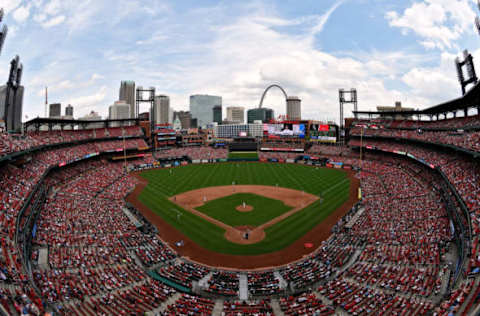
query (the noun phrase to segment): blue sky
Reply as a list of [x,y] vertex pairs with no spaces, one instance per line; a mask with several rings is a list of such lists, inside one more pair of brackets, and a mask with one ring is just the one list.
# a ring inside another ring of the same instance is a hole
[[[93,110],[106,116],[108,107],[117,100],[120,80],[133,80],[139,85],[156,87],[157,92],[171,96],[171,105],[178,110],[188,109],[188,96],[193,93],[222,95],[224,106],[237,105],[249,108],[256,106],[264,89],[271,83],[281,84],[289,94],[302,98],[303,117],[319,119],[338,119],[338,89],[354,87],[358,89],[360,109],[372,109],[378,105],[391,105],[397,100],[408,106],[421,108],[460,96],[453,60],[465,47],[480,58],[480,38],[475,31],[473,20],[478,11],[474,0],[304,0],[207,1],[119,0],[0,0],[0,6],[6,10],[5,22],[10,28],[0,60],[0,77],[6,81],[10,60],[18,53],[24,65],[23,82],[25,86],[24,113],[29,119],[44,114],[44,87],[49,87],[49,103],[61,102],[63,107],[70,103],[74,106],[76,118]],[[285,108],[280,92],[271,89],[264,103],[274,108],[278,114],[284,114]]]

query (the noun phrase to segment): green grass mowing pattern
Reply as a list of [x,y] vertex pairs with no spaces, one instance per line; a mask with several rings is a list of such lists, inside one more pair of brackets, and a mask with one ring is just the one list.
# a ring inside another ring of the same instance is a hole
[[[264,223],[287,212],[293,208],[286,205],[281,201],[249,193],[239,193],[210,201],[195,209],[211,217],[231,226],[241,226],[245,225],[254,226],[259,226]],[[248,212],[241,212],[236,210],[237,206],[242,205],[243,202],[253,207],[253,210]]]
[[[140,194],[139,200],[166,221],[203,247],[221,253],[240,255],[253,255],[267,253],[283,249],[305,234],[323,220],[348,199],[350,187],[350,181],[344,172],[336,169],[320,168],[295,164],[251,163],[221,163],[217,164],[208,164],[190,165],[173,169],[172,174],[166,169],[147,170],[140,175],[150,182]],[[224,230],[213,224],[181,208],[169,201],[168,197],[184,192],[204,187],[224,185],[231,185],[233,181],[238,184],[277,185],[283,187],[301,190],[321,197],[323,201],[317,201],[300,211],[278,223],[266,229],[266,238],[258,243],[250,245],[242,245],[231,243],[224,238]]]
[[256,152],[231,152],[228,154],[228,158],[237,159],[257,159],[258,157],[258,153]]

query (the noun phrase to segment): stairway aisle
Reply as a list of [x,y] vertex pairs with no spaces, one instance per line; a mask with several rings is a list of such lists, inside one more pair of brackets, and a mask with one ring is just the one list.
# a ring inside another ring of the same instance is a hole
[[245,274],[240,274],[239,277],[239,299],[242,300],[248,300],[248,282],[247,275]]

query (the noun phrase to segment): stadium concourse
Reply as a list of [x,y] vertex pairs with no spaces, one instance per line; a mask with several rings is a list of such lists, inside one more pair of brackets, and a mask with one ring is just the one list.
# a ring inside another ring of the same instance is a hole
[[[123,163],[107,158],[120,147],[135,151],[147,146],[140,127],[108,128],[92,130],[39,132],[21,136],[1,134],[0,207],[0,315],[42,315],[47,312],[63,315],[288,315],[379,315],[466,315],[477,312],[480,292],[480,248],[478,244],[480,221],[480,170],[478,161],[463,152],[428,146],[429,142],[450,144],[478,153],[478,135],[473,132],[459,133],[453,138],[447,133],[404,133],[395,129],[405,125],[417,129],[428,123],[408,121],[399,123],[390,121],[381,129],[371,129],[365,134],[383,136],[371,140],[356,128],[351,129],[352,139],[347,147],[312,145],[306,154],[327,157],[331,163],[341,163],[354,169],[361,184],[362,198],[360,207],[353,209],[336,224],[329,238],[312,254],[300,261],[273,270],[255,271],[225,271],[197,264],[180,257],[158,237],[156,229],[140,213],[125,202],[124,198],[138,183],[138,179],[125,172]],[[202,146],[171,149],[155,156],[143,153],[139,159],[127,162],[132,168],[143,169],[157,166],[156,159],[187,156],[191,159],[227,159],[228,150]],[[459,118],[445,121],[445,127],[455,129],[466,124],[480,125],[479,115],[469,119]],[[291,153],[261,153],[258,158],[282,160],[293,159]],[[360,120],[355,125],[372,125],[380,122]],[[364,147],[364,160],[359,159],[358,147]],[[441,120],[430,125],[444,126]],[[422,143],[405,141],[420,138]]]

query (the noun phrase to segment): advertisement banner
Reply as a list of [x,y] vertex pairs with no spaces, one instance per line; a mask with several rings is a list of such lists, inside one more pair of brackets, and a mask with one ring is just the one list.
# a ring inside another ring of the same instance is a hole
[[200,162],[200,160],[196,159],[197,160],[192,160],[192,163],[195,164],[199,164]]
[[287,159],[286,162],[289,163],[295,163],[295,160],[293,159]]

